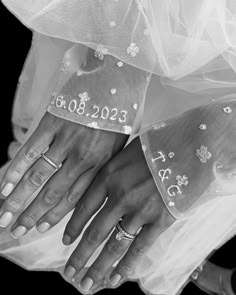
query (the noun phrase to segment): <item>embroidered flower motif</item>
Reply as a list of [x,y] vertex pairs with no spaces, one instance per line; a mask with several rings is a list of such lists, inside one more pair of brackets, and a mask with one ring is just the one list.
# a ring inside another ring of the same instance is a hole
[[223,107],[223,111],[228,114],[232,113],[232,109],[229,107],[225,107],[224,109]]
[[81,100],[81,102],[89,101],[90,99],[90,97],[89,97],[87,92],[82,92],[84,93],[79,93],[79,95],[78,95]]
[[96,50],[94,54],[95,56],[96,57],[100,59],[101,60],[105,59],[104,58],[104,54],[105,56],[108,52],[108,49],[102,46],[103,45],[98,45]]
[[140,49],[138,49],[140,48],[136,46],[136,43],[131,43],[127,49],[127,53],[131,55],[133,57],[134,57],[138,54]]
[[203,130],[207,130],[207,125],[205,124],[200,124],[199,127],[199,129]]
[[201,146],[200,149],[196,149],[196,155],[202,163],[206,163],[207,161],[207,160],[211,159],[212,155],[208,150],[209,149],[205,146]]
[[186,186],[188,185],[189,181],[188,182],[188,177],[185,175],[182,176],[178,175],[177,174],[176,178],[178,186],[182,187],[183,185]]

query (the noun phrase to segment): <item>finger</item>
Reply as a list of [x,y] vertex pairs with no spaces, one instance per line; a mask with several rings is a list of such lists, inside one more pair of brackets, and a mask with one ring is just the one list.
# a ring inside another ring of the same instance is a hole
[[[117,229],[112,234],[110,238],[106,243],[100,255],[89,269],[81,283],[81,287],[86,291],[87,291],[91,288],[93,284],[96,284],[102,280],[115,262],[121,257],[122,257],[132,243],[132,240],[121,239],[121,240],[117,239]],[[122,228],[130,234],[135,235],[138,231],[142,225],[139,218],[125,217],[121,222]]]
[[[106,184],[102,181],[100,181],[100,177],[97,177],[82,198],[78,203],[72,216],[66,227],[63,237],[63,243],[66,245],[73,243],[81,233],[88,222],[92,216],[96,213],[106,200],[107,194]],[[79,191],[81,184],[76,182],[73,188],[74,193],[75,192]],[[73,199],[73,194],[72,197]]]
[[65,274],[68,278],[72,278],[76,274],[80,272],[94,252],[101,244],[110,233],[120,218],[120,210],[113,208],[108,202],[100,211],[85,231],[77,247],[69,259],[66,266],[65,270]]
[[[66,129],[65,132],[60,132],[55,139],[51,148],[50,151],[53,155],[57,152],[62,160],[68,154],[68,158],[64,161],[63,166],[56,174],[55,173],[42,189],[34,201],[20,216],[12,228],[12,234],[14,238],[19,238],[26,233],[39,222],[37,229],[42,233],[45,232],[58,222],[73,208],[71,198],[66,198],[71,187],[80,175],[91,167],[91,163],[86,164],[82,161],[77,162],[78,156],[78,151],[70,148],[78,144],[78,137],[73,128],[71,129]],[[40,220],[46,214],[57,206],[63,198],[64,195],[67,201],[63,203],[63,209],[61,205],[47,216],[52,220],[52,225],[49,220]]]
[[[11,222],[13,218],[13,215],[21,211],[25,206],[26,202],[30,200],[30,198],[55,172],[55,168],[43,158],[39,158],[31,167],[26,173],[21,180],[12,193],[5,201],[2,206],[1,210],[0,225],[2,227],[7,227]],[[58,165],[64,160],[61,156],[60,149],[56,149],[52,146],[46,154],[47,157],[57,165]],[[28,220],[29,223],[33,223],[34,221]],[[21,231],[25,231],[22,228]]]
[[48,231],[46,230],[50,229],[61,221],[71,210],[75,208],[76,204],[80,199],[83,195],[90,184],[93,180],[96,174],[96,170],[94,169],[89,169],[89,170],[83,173],[76,182],[76,184],[69,189],[65,189],[68,185],[68,183],[64,185],[63,189],[64,189],[65,191],[63,196],[60,201],[39,220],[37,227],[38,231],[42,233]]
[[[12,227],[12,235],[16,240],[24,235],[37,224],[40,219],[49,211],[56,206],[67,192],[76,179],[77,174],[73,173],[68,173],[71,168],[71,163],[66,159],[63,164],[61,169],[55,173],[51,179],[47,182],[43,188],[32,203],[28,206],[18,218]],[[50,229],[50,223],[43,223],[39,229],[40,232],[44,232]]]
[[211,292],[213,294],[221,294],[222,288],[223,274],[227,274],[229,272],[230,274],[230,270],[227,270],[223,268],[209,262],[207,262],[204,266],[203,270],[198,275],[196,280],[193,280],[196,285],[202,290],[207,293]]
[[14,189],[16,185],[30,167],[40,156],[48,147],[51,143],[54,137],[54,133],[52,129],[47,128],[45,121],[48,120],[44,117],[41,121],[39,125],[31,136],[14,158],[10,164],[2,180],[1,185],[1,193],[4,197],[8,197]]
[[125,279],[129,278],[133,276],[138,265],[142,260],[144,256],[153,244],[160,234],[162,232],[156,226],[150,225],[144,225],[143,227],[129,248],[129,249],[125,255],[121,260],[113,271],[110,277],[110,281],[113,286],[115,286],[120,283]]

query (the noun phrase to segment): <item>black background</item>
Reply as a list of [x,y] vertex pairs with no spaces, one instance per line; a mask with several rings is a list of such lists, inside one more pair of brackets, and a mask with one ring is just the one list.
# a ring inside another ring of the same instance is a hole
[[[1,95],[0,136],[0,165],[4,164],[7,160],[7,147],[12,139],[11,122],[11,110],[14,96],[19,76],[28,51],[31,43],[31,31],[24,27],[12,14],[8,12],[2,4],[0,4],[1,26]],[[0,290],[1,294],[5,290],[11,294],[16,293],[22,293],[26,295],[34,293],[41,293],[47,295],[54,293],[59,290],[60,294],[78,294],[77,290],[69,284],[63,280],[59,274],[51,272],[30,272],[25,270],[5,259],[0,257]],[[214,254],[211,260],[216,263],[225,267],[232,268],[236,266],[236,249],[233,245],[232,240]],[[136,283],[126,283],[116,290],[104,290],[97,293],[103,295],[109,294],[110,295],[121,294],[124,292],[130,292],[137,295],[143,294]],[[185,288],[181,295],[191,294],[196,295],[206,294],[197,289],[191,282]]]

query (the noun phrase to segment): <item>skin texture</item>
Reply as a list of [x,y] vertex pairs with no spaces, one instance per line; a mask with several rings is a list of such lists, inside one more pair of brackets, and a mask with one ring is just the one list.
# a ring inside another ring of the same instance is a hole
[[[134,272],[137,265],[159,235],[174,222],[174,218],[170,214],[165,205],[157,189],[152,176],[146,163],[139,138],[136,138],[101,170],[87,191],[77,204],[74,212],[66,228],[63,240],[65,244],[70,244],[77,238],[92,215],[101,207],[106,199],[106,203],[90,224],[85,231],[81,240],[69,259],[65,271],[67,278],[74,280],[78,284],[86,291],[102,281],[113,265],[128,249],[128,251],[111,274],[111,284],[115,285],[129,278]],[[123,239],[120,241],[116,240],[116,230],[112,233],[99,256],[91,266],[81,280],[79,274],[93,253],[103,241],[107,238],[122,217],[121,225],[129,234],[135,234],[139,232],[133,242]]]
[[[45,232],[56,224],[69,212],[73,209],[80,198],[86,190],[98,172],[108,160],[123,148],[128,138],[128,136],[122,134],[93,129],[59,118],[47,112],[42,119],[37,129],[21,149],[11,163],[2,181],[1,188],[2,191],[1,198],[6,198],[1,207],[0,225],[5,228],[9,224],[16,214],[22,211],[26,203],[35,191],[42,188],[38,195],[20,215],[13,225],[12,230],[13,237],[18,238],[36,226],[40,232]],[[49,147],[45,155],[58,165],[62,163],[62,167],[55,173],[55,168],[39,156]],[[12,192],[6,196],[6,185],[10,183],[14,188]]]

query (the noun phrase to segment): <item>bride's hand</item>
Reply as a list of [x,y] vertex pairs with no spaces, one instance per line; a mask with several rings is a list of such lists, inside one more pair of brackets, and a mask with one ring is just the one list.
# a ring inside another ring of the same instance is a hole
[[[13,237],[18,238],[25,234],[36,225],[40,232],[44,232],[58,223],[66,214],[72,210],[77,202],[91,183],[96,174],[107,161],[115,154],[122,149],[128,139],[127,135],[90,128],[57,117],[47,112],[34,133],[24,145],[12,161],[2,181],[1,188],[1,198],[6,198],[1,208],[0,226],[5,227],[9,225],[16,215],[20,215],[12,227]],[[30,198],[44,184],[44,186],[34,201],[21,213]],[[42,158],[41,155],[49,145],[49,148],[45,154],[53,163],[48,162],[47,159]],[[53,164],[60,165],[62,162],[62,166],[55,174],[55,168]]]
[[[175,220],[168,211],[158,191],[143,154],[140,139],[136,138],[122,151],[116,156],[101,170],[88,190],[80,200],[77,205],[72,217],[67,226],[65,231],[63,240],[65,244],[73,243],[93,214],[97,212],[107,198],[106,203],[85,231],[81,240],[67,263],[65,270],[65,275],[69,278],[74,278],[77,283],[81,283],[81,288],[87,291],[95,284],[102,280],[109,271],[114,263],[129,249],[117,266],[113,272],[111,279],[111,283],[115,285],[132,274],[140,260],[162,231],[166,229]],[[79,280],[79,272],[83,269],[87,262],[94,252],[109,235],[122,217],[121,227],[130,234],[134,235],[142,228],[133,241],[118,238],[117,231],[113,232],[96,261],[92,264],[82,281]]]

